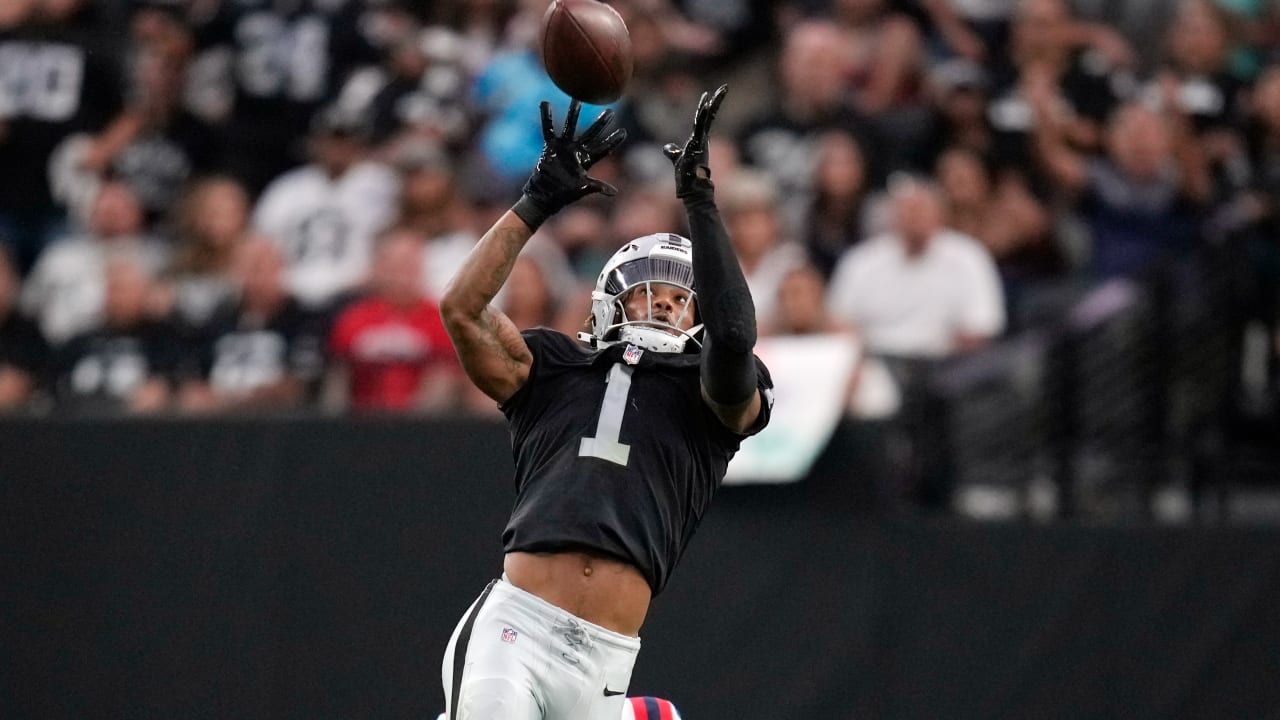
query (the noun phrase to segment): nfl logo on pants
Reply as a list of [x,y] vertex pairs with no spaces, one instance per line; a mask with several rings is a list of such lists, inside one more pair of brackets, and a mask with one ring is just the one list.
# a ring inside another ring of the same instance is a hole
[[504,628],[501,635],[501,640],[506,643],[514,643],[518,637],[518,633],[514,629],[508,628]]

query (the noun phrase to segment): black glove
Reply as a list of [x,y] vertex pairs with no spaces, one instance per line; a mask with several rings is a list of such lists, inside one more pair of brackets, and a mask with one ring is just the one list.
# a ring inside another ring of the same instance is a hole
[[703,93],[695,114],[692,133],[682,148],[674,143],[665,144],[663,151],[674,164],[677,196],[688,204],[713,200],[714,186],[711,180],[708,159],[707,138],[711,124],[728,90],[728,85],[721,85],[713,94]]
[[554,129],[549,101],[543,101],[540,106],[544,148],[533,172],[523,187],[523,194],[512,210],[534,231],[549,217],[571,203],[589,194],[598,192],[608,196],[616,195],[617,190],[606,182],[588,176],[587,171],[626,139],[625,129],[617,129],[601,138],[613,118],[613,110],[607,109],[575,140],[574,135],[581,106],[580,101],[574,100],[569,107],[563,131],[558,137]]

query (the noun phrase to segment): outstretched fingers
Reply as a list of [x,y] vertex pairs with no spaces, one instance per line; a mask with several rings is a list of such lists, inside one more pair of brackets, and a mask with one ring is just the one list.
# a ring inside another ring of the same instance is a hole
[[606,108],[580,136],[579,141],[583,146],[590,146],[601,133],[612,123],[614,116],[614,111]]
[[585,156],[582,162],[584,169],[588,169],[623,143],[628,135],[625,129],[616,129],[601,141],[585,146]]
[[720,86],[713,94],[703,93],[696,111],[694,121],[693,137],[690,139],[700,144],[705,142],[708,131],[728,90],[727,84]]
[[550,104],[548,101],[544,100],[539,104],[540,112],[542,134],[545,142],[550,142],[556,139]]
[[574,99],[570,104],[566,117],[563,131],[562,138],[568,140],[573,140],[581,108],[581,101]]

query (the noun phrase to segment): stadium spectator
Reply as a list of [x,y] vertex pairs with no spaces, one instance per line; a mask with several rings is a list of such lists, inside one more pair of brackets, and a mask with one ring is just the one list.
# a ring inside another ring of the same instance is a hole
[[848,328],[835,320],[829,310],[826,302],[827,284],[823,274],[811,265],[804,264],[789,269],[782,277],[777,289],[776,308],[772,316],[772,322],[762,327],[766,335],[791,336],[816,335],[847,332]]
[[425,295],[423,276],[423,238],[411,228],[393,229],[379,239],[372,271],[370,296],[347,307],[337,319],[328,343],[335,362],[334,369],[346,391],[349,409],[356,411],[441,411],[455,408],[461,384],[461,374],[437,305]]
[[1173,98],[1182,112],[1192,120],[1198,133],[1210,131],[1229,131],[1237,124],[1240,103],[1245,86],[1230,70],[1230,35],[1227,12],[1210,0],[1180,0],[1176,3],[1173,23],[1166,32],[1166,55],[1156,81],[1147,88],[1156,101],[1163,100],[1160,83],[1162,73],[1171,73],[1178,90]]
[[465,65],[466,40],[449,28],[433,27],[425,30],[405,33],[396,39],[388,51],[384,67],[368,80],[375,88],[369,101],[372,141],[379,145],[406,136],[432,141],[453,147],[465,141],[470,132],[472,119],[467,112],[466,99],[469,77]]
[[452,160],[436,141],[418,139],[398,145],[391,155],[400,174],[399,207],[394,226],[412,229],[425,239],[425,279],[427,295],[440,298],[450,278],[479,238],[473,227],[473,210],[462,193]]
[[1069,147],[1054,116],[1055,94],[1048,78],[1033,76],[1027,90],[1036,114],[1036,139],[1041,161],[1058,185],[1074,195],[1092,236],[1091,269],[1097,277],[1138,276],[1167,261],[1188,254],[1198,237],[1198,214],[1210,196],[1210,182],[1201,147],[1195,143],[1189,121],[1170,104],[1165,116],[1134,102],[1121,106],[1107,124],[1107,155],[1099,159],[1086,158]]
[[936,174],[948,206],[949,223],[952,228],[981,242],[997,264],[1010,310],[1017,304],[1021,294],[1039,283],[1056,278],[1065,270],[1064,261],[1052,237],[1049,211],[1030,191],[1021,175],[1009,171],[996,178],[980,155],[966,148],[957,147],[947,150],[939,159]]
[[658,185],[633,186],[628,196],[617,198],[613,203],[613,211],[610,215],[607,234],[593,238],[597,252],[604,252],[610,247],[619,245],[627,240],[658,232],[669,232],[671,227],[680,227],[680,207],[666,187]]
[[[786,36],[778,62],[780,99],[775,108],[747,123],[737,138],[744,161],[773,175],[778,184],[780,197],[785,198],[781,209],[783,229],[792,237],[802,237],[807,200],[811,190],[821,137],[830,129],[851,132],[861,140],[863,148],[877,148],[877,143],[865,119],[848,104],[844,85],[845,51],[840,31],[832,23],[811,21],[799,24]],[[872,178],[877,177],[879,157],[868,157]]]
[[203,178],[191,185],[176,206],[172,230],[175,247],[175,256],[165,278],[172,315],[179,328],[190,333],[197,333],[211,321],[215,310],[231,301],[237,291],[233,267],[237,252],[248,236],[249,197],[240,183],[228,176]]
[[306,404],[314,395],[324,367],[324,328],[318,317],[306,311],[290,296],[284,282],[285,263],[278,248],[271,240],[257,237],[241,245],[234,261],[239,287],[238,300],[222,308],[203,342],[187,351],[183,371],[190,375],[181,387],[180,408],[191,413],[291,409]]
[[517,328],[522,330],[540,327],[557,328],[572,336],[579,330],[584,316],[582,310],[590,305],[589,296],[583,304],[571,305],[570,301],[579,297],[577,291],[581,286],[576,281],[562,251],[556,244],[539,235],[530,242],[516,259],[508,282],[495,299],[495,303],[512,321]]
[[48,178],[48,166],[56,148],[69,133],[98,131],[117,115],[122,103],[122,84],[116,49],[111,44],[110,35],[102,32],[95,7],[85,0],[45,1],[6,0],[7,16],[0,26],[0,169],[0,235],[11,245],[21,273],[25,274],[43,248],[63,226],[64,214],[54,197]]
[[946,57],[960,59],[974,63],[982,63],[992,58],[999,58],[1006,52],[1011,21],[1017,2],[1013,0],[927,0],[920,4],[929,21],[929,44],[943,48],[940,53]]
[[893,3],[883,0],[833,0],[832,17],[840,31],[846,54],[845,74],[851,84],[855,101],[860,109],[873,116],[908,107],[918,102],[924,61],[921,31],[916,22]]
[[[118,179],[131,186],[146,213],[149,223],[158,220],[170,209],[188,178],[211,171],[220,160],[219,136],[214,127],[185,108],[182,103],[193,40],[184,26],[170,12],[146,11],[135,20],[142,35],[153,34],[160,37],[149,40],[131,59],[128,102],[123,112],[89,143],[79,143],[77,135],[69,138],[68,153],[54,181],[90,184],[102,176]],[[69,200],[74,204],[76,192],[69,188]]]
[[610,236],[609,216],[605,209],[590,202],[589,198],[582,203],[569,207],[549,220],[546,226],[557,244],[565,254],[576,277],[584,281],[593,281],[598,270],[607,255],[602,239]]
[[998,169],[1013,168],[1026,174],[1037,188],[1042,178],[1037,173],[1035,134],[1039,116],[1028,93],[1040,91],[1029,87],[1043,85],[1056,90],[1051,109],[1057,127],[1071,145],[1085,151],[1096,151],[1101,145],[1101,127],[1119,101],[1133,91],[1135,83],[1132,74],[1112,61],[1111,56],[1081,42],[1089,35],[1088,27],[1074,18],[1066,0],[1026,0],[1018,5],[1011,32],[1009,64],[997,67],[988,115],[996,134],[994,163]]
[[150,317],[149,305],[153,279],[151,267],[134,255],[119,253],[106,258],[103,273],[105,284],[102,322],[86,332],[73,337],[57,350],[55,385],[58,411],[73,414],[127,413],[134,414],[161,412],[168,407],[179,355],[172,328]]
[[[473,82],[471,100],[482,116],[475,142],[479,163],[477,169],[488,181],[490,194],[496,198],[518,188],[538,159],[542,144],[538,124],[530,121],[529,110],[545,98],[552,103],[555,112],[564,114],[571,99],[548,78],[535,49],[537,29],[541,18],[540,3],[533,3],[512,21],[508,48],[494,55]],[[603,107],[584,104],[583,114],[599,113]]]
[[102,185],[95,194],[85,232],[73,234],[52,243],[42,252],[23,287],[22,304],[24,311],[37,321],[49,342],[56,345],[97,325],[101,319],[105,282],[103,272],[108,254],[134,254],[153,275],[164,267],[168,259],[168,248],[155,239],[144,235],[144,213],[131,188],[122,182],[112,181]]
[[742,171],[721,184],[721,214],[753,299],[759,323],[771,323],[780,283],[788,271],[805,263],[804,250],[799,244],[783,236],[778,217],[779,200],[776,187],[770,177],[757,171]]
[[870,234],[874,215],[865,156],[858,139],[848,132],[833,130],[821,136],[818,147],[819,158],[815,170],[811,200],[805,224],[804,244],[810,261],[825,277],[829,277],[840,257],[851,247]]
[[49,349],[35,324],[18,312],[18,299],[20,280],[15,266],[8,253],[0,248],[0,414],[15,412],[27,407],[43,381],[49,368]]
[[931,172],[941,152],[947,147],[965,147],[989,159],[993,165],[1013,164],[1017,157],[1005,159],[999,155],[1004,149],[997,141],[998,137],[988,111],[992,89],[990,72],[982,66],[962,59],[953,59],[936,64],[929,72],[928,79],[931,118],[928,136],[913,150],[908,151],[911,168],[921,172]]
[[219,2],[210,18],[198,20],[202,67],[218,69],[207,74],[205,94],[221,93],[225,98],[203,100],[202,105],[227,109],[223,119],[226,168],[256,196],[275,178],[304,160],[302,142],[314,114],[335,96],[345,80],[359,67],[376,64],[380,59],[362,21],[366,10],[366,3],[302,0],[288,3],[248,2]]
[[313,162],[291,171],[273,181],[260,198],[253,213],[253,228],[277,242],[287,263],[286,282],[291,294],[309,310],[326,311],[334,308],[363,281],[368,272],[373,240],[394,218],[399,181],[393,169],[368,157],[368,119],[331,105],[315,116],[309,142]]
[[1005,321],[1004,305],[997,271],[988,253],[978,241],[946,226],[944,200],[938,187],[930,182],[917,179],[896,179],[891,188],[895,226],[893,231],[867,240],[848,251],[838,265],[830,283],[829,306],[836,318],[853,326],[871,352],[898,357],[935,358],[980,347],[1003,332]]
[[1230,65],[1230,33],[1226,11],[1209,0],[1179,0],[1173,23],[1167,33],[1168,54],[1161,69],[1146,87],[1145,96],[1153,106],[1166,101],[1176,104],[1177,112],[1189,119],[1196,142],[1201,146],[1213,180],[1213,201],[1223,201],[1238,192],[1247,184],[1247,162],[1241,130],[1242,112],[1246,84],[1232,73]]

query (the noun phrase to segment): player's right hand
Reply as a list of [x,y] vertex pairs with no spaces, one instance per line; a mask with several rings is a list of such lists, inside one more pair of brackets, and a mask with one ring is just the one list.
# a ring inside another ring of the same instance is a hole
[[524,186],[522,202],[531,204],[546,217],[588,194],[601,193],[610,197],[618,192],[612,185],[588,175],[588,170],[625,140],[626,130],[616,129],[606,134],[615,114],[608,108],[578,137],[574,137],[581,106],[580,101],[574,100],[569,107],[562,132],[557,136],[554,126],[549,102],[543,101],[540,106],[544,148],[533,172]]

